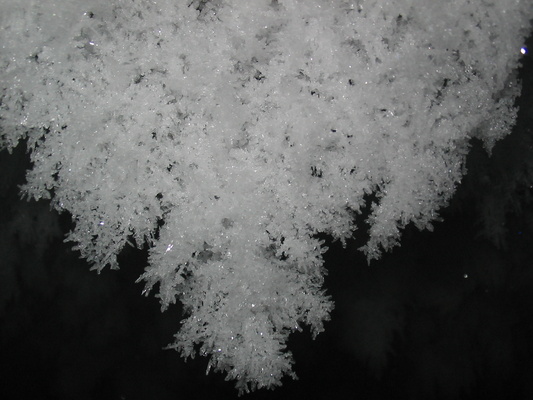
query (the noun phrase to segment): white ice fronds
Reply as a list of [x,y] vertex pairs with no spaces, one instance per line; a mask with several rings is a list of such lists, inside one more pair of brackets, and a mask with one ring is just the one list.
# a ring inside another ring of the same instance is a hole
[[508,133],[515,119],[514,101],[520,90],[514,74],[533,10],[528,0],[375,1],[277,0],[157,0],[51,0],[33,1],[1,0],[0,5],[0,147],[10,149],[25,137],[33,164],[23,190],[31,198],[51,198],[54,208],[71,212],[77,227],[67,236],[96,268],[118,267],[116,257],[126,243],[150,247],[150,264],[143,276],[148,288],[158,287],[163,308],[179,299],[189,313],[172,346],[191,357],[197,344],[212,366],[236,380],[241,390],[278,386],[283,375],[292,375],[290,354],[284,350],[288,333],[307,323],[318,334],[333,304],[322,292],[324,247],[315,234],[323,232],[343,241],[354,233],[353,219],[371,193],[370,238],[364,250],[370,259],[398,244],[402,229],[411,222],[421,229],[430,228],[462,177],[469,139],[474,136],[484,139],[487,149]]

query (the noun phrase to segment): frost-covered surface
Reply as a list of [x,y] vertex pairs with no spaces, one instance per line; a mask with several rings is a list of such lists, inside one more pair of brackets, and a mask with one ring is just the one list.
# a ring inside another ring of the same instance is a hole
[[96,269],[117,268],[116,256],[127,243],[150,245],[150,263],[143,277],[149,290],[157,286],[163,308],[179,299],[188,313],[173,345],[185,356],[194,356],[198,347],[214,369],[225,371],[241,391],[279,385],[283,375],[294,376],[285,343],[289,333],[307,324],[315,334],[320,332],[333,304],[323,291],[323,247],[316,234],[325,232],[342,241],[354,234],[353,216],[365,205],[366,194],[376,194],[370,217],[370,239],[363,249],[371,260],[398,243],[402,228],[411,222],[421,229],[429,228],[461,179],[470,137],[481,137],[488,150],[509,131],[515,119],[514,100],[520,89],[514,75],[533,11],[528,0],[429,2],[425,0],[337,2],[321,0],[103,1],[55,0],[32,1],[0,0],[0,147],[13,148],[21,138],[26,138],[34,164],[23,190],[30,198],[50,198],[56,210],[71,212],[77,226],[67,237]]

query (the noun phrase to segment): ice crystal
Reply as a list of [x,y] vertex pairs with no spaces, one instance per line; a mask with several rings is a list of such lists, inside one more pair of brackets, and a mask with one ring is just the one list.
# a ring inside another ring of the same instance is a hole
[[214,369],[225,371],[241,391],[279,385],[283,375],[293,376],[291,355],[285,349],[286,337],[303,323],[319,334],[333,304],[323,290],[323,243],[316,238],[322,232],[342,241],[354,235],[354,215],[360,213],[369,194],[375,194],[368,219],[370,239],[363,249],[371,260],[399,243],[402,229],[411,222],[421,229],[429,228],[461,179],[470,137],[481,137],[488,150],[509,131],[517,115],[513,103],[521,88],[514,78],[532,10],[528,1],[453,0],[444,3],[410,0],[392,2],[303,0],[101,1],[61,0],[1,1],[0,147],[11,149],[25,137],[33,164],[22,191],[31,198],[49,198],[56,209],[70,212],[77,227],[66,236],[98,271],[107,266],[118,268],[117,256],[127,243],[150,246],[149,265],[140,279],[146,281],[146,292],[157,286],[163,308],[179,299],[188,313],[172,347],[191,358],[198,347]]

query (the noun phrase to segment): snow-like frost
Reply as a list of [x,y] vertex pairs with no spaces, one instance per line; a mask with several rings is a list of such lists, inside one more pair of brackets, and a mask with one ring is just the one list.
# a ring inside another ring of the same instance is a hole
[[369,219],[371,237],[363,249],[370,260],[399,243],[402,229],[411,222],[421,229],[429,228],[463,176],[469,138],[481,137],[489,151],[496,141],[508,133],[517,115],[513,103],[520,90],[515,73],[533,9],[527,0],[380,1],[270,0],[135,1],[129,0],[99,1],[60,0],[26,1],[2,0],[0,18],[0,147],[10,150],[24,137],[34,162],[22,192],[33,198],[50,198],[55,209],[70,212],[77,226],[67,237],[96,270],[118,267],[116,257],[127,243],[150,246],[149,265],[140,279],[147,281],[146,291],[158,286],[163,308],[179,299],[188,313],[172,347],[192,357],[198,347],[214,369],[225,371],[241,391],[279,385],[284,375],[293,376],[291,355],[284,349],[288,335],[305,323],[319,334],[333,304],[323,290],[323,243],[316,239],[316,233],[326,233],[342,241],[352,236],[354,215],[365,206],[366,194],[376,194]]

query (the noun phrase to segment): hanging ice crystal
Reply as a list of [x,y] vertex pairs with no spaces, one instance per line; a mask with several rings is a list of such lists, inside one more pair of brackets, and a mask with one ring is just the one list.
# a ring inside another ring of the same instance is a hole
[[118,267],[116,256],[128,241],[151,246],[149,265],[142,277],[148,290],[158,284],[163,308],[179,299],[189,314],[172,346],[191,357],[197,343],[215,370],[225,370],[241,390],[278,386],[283,375],[292,376],[292,359],[284,346],[289,333],[304,323],[318,334],[333,305],[323,291],[322,244],[315,235],[324,232],[342,241],[354,234],[353,215],[361,211],[367,194],[375,193],[376,202],[371,205],[370,238],[364,250],[370,259],[398,244],[402,228],[411,222],[421,229],[429,228],[461,179],[470,137],[484,139],[487,149],[508,133],[515,119],[514,101],[520,90],[514,74],[532,13],[529,1],[505,0],[491,3],[481,0],[438,2],[411,0],[393,2],[301,0],[218,1],[124,0],[87,2],[79,0],[27,2],[4,0],[1,4],[0,144],[9,150],[26,137],[34,166],[22,191],[33,198],[51,198],[58,211],[69,210],[77,226],[68,236],[94,268]]

